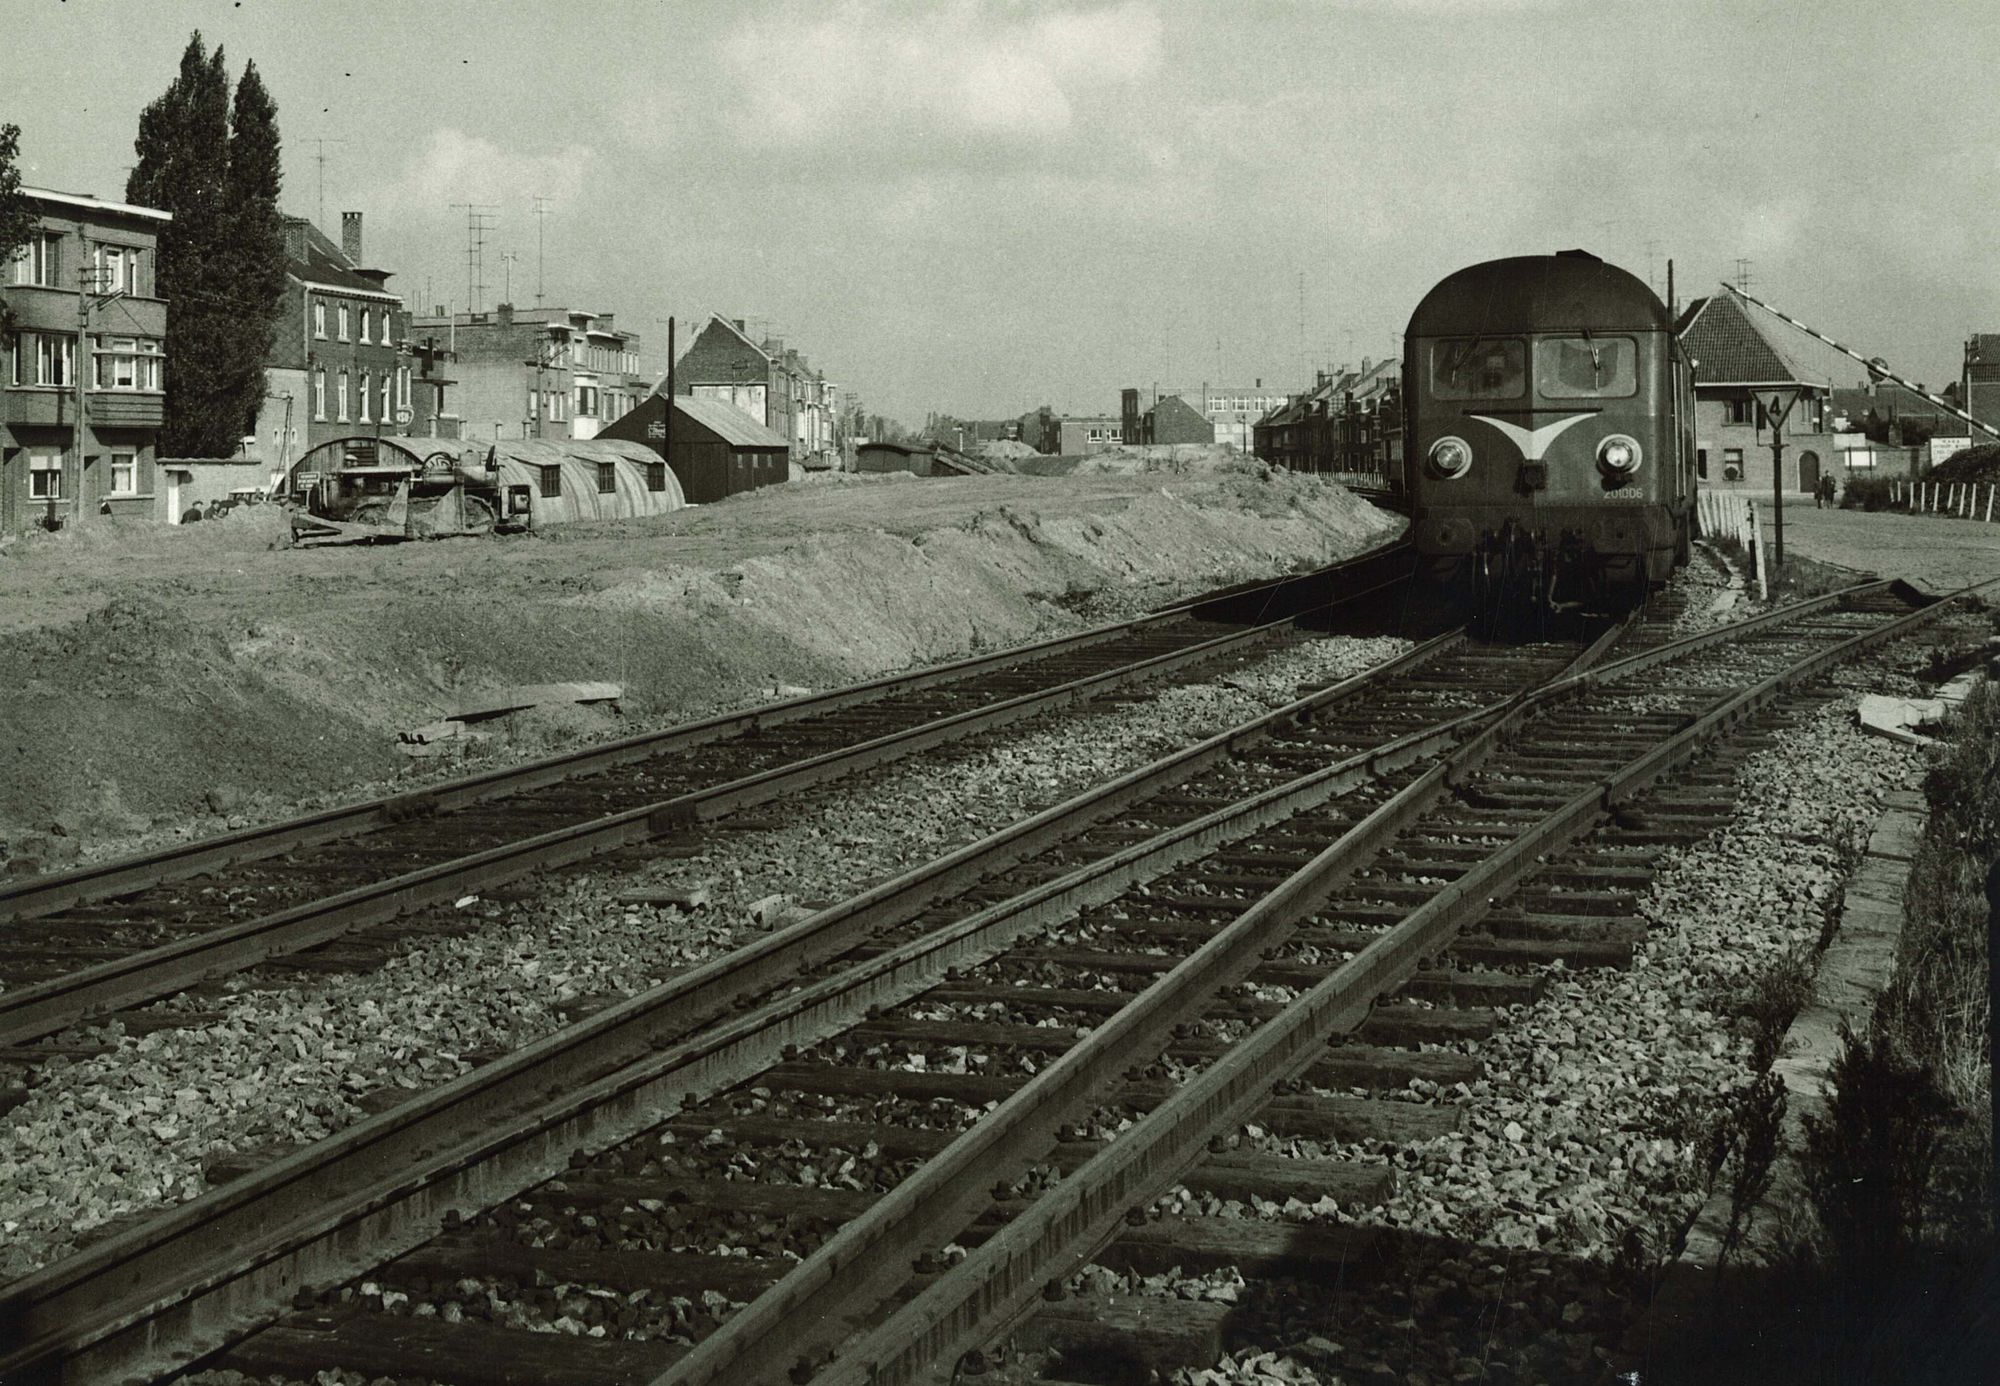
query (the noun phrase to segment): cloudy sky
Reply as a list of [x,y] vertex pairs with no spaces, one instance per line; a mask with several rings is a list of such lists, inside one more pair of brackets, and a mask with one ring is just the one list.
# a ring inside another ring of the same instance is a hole
[[2000,151],[1988,86],[2000,57],[2000,4],[1952,0],[1909,6],[1870,0],[1262,0],[1083,3],[627,2],[180,0],[10,0],[5,118],[21,124],[27,182],[118,197],[141,107],[168,84],[192,29],[224,47],[232,76],[254,59],[279,105],[289,209],[326,220],[364,211],[369,253],[413,305],[467,299],[465,203],[490,204],[484,301],[534,302],[539,224],[547,302],[608,311],[644,334],[646,367],[664,369],[664,318],[743,317],[785,338],[878,411],[918,423],[928,409],[995,417],[1047,403],[1072,412],[1115,410],[1119,386],[1262,379],[1296,388],[1313,367],[1390,354],[1421,292],[1452,268],[1498,256],[1584,246],[1664,286],[1670,257],[1682,300],[1749,266],[1752,293],[1933,385],[1952,378],[1967,333],[2000,330]]

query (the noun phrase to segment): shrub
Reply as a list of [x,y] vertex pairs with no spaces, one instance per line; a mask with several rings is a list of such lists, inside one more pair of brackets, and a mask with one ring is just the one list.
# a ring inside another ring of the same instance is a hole
[[1879,1020],[1864,1037],[1844,1030],[1842,1051],[1831,1073],[1831,1092],[1825,1116],[1805,1118],[1806,1142],[1803,1164],[1808,1195],[1830,1240],[1840,1278],[1854,1288],[1893,1283],[1921,1238],[1927,1191],[1940,1140],[1957,1111],[1938,1087],[1928,1067],[1900,1050]]
[[1926,479],[1941,483],[1964,482],[1986,483],[2000,481],[2000,444],[1986,443],[1959,450],[1933,469]]
[[1932,815],[1929,835],[1984,862],[2000,854],[2000,690],[1989,681],[1980,683],[1963,703],[1953,735],[1932,753],[1923,785]]
[[1892,496],[1892,483],[1887,478],[1859,477],[1850,479],[1846,482],[1840,501],[1841,508],[1857,508],[1872,512],[1891,508],[1895,503]]
[[1730,1186],[1730,1213],[1721,1248],[1721,1257],[1726,1259],[1739,1245],[1751,1211],[1760,1203],[1772,1185],[1774,1160],[1781,1140],[1788,1093],[1780,1076],[1766,1070],[1736,1100],[1732,1121],[1739,1137],[1725,1161]]

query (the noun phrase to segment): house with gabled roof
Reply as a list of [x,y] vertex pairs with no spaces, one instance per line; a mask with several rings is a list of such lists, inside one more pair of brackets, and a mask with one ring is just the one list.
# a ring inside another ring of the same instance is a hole
[[1795,400],[1782,422],[1785,492],[1810,495],[1837,458],[1831,403],[1834,390],[1861,383],[1866,370],[1775,315],[1726,292],[1692,300],[1675,326],[1693,365],[1696,406],[1697,474],[1701,485],[1768,496],[1773,492],[1771,422],[1761,399],[1775,389],[1791,389]]
[[675,392],[681,395],[716,400],[734,407],[786,440],[793,459],[805,467],[836,465],[840,446],[835,425],[839,410],[837,386],[807,364],[802,354],[775,338],[754,339],[747,330],[745,321],[715,315],[706,323],[675,366]]
[[410,321],[400,296],[387,287],[391,272],[367,266],[363,258],[363,218],[361,212],[344,212],[339,245],[304,217],[283,217],[287,282],[272,347],[266,359],[266,394],[250,451],[274,470],[281,470],[313,447],[350,435],[428,432],[411,421],[420,410],[427,414],[436,397],[419,398],[412,390],[411,360],[405,353]]

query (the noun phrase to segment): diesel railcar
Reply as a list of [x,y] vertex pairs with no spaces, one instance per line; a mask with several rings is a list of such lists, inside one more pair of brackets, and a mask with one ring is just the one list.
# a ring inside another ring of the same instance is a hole
[[1633,603],[1687,560],[1694,521],[1695,456],[1692,375],[1666,307],[1642,280],[1581,250],[1487,261],[1447,276],[1426,295],[1409,320],[1404,352],[1405,450],[1413,539],[1427,570],[1457,600],[1487,618],[1568,609],[1610,609]]

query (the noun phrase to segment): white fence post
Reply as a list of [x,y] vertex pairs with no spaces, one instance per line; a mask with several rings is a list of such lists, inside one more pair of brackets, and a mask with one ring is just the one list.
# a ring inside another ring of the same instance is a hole
[[1753,542],[1756,574],[1758,582],[1760,600],[1768,601],[1769,593],[1765,546],[1762,534],[1757,524],[1756,505],[1746,499],[1745,506],[1747,526]]
[[2000,492],[2000,483],[1989,483],[1987,504],[1985,514],[1985,521],[1990,523],[1993,519],[1996,492]]

